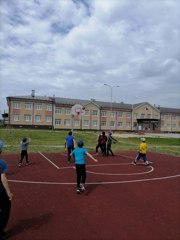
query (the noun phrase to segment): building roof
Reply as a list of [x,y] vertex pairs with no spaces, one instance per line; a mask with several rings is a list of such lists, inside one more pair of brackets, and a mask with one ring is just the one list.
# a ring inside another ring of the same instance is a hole
[[72,106],[76,104],[86,105],[90,103],[93,103],[101,108],[106,108],[108,109],[112,107],[114,109],[131,110],[135,108],[139,107],[145,104],[151,105],[153,107],[159,110],[160,112],[165,113],[176,113],[180,114],[180,109],[175,108],[171,108],[163,107],[152,105],[147,102],[143,102],[134,104],[129,104],[121,102],[120,103],[114,102],[108,102],[100,101],[93,99],[87,100],[77,99],[63,98],[59,97],[41,96],[32,96],[32,93],[31,95],[21,96],[9,96],[8,95],[7,100],[10,98],[17,99],[26,99],[31,100],[35,99],[36,100],[47,101],[51,101],[55,100],[56,103],[67,105],[72,105]]

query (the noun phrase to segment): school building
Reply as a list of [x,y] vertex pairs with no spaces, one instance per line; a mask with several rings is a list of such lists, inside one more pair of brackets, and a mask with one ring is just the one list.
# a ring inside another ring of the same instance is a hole
[[[118,132],[123,131],[133,132],[135,131],[171,132],[178,133],[180,132],[180,109],[162,107],[153,105],[147,102],[145,102],[134,104],[128,104],[124,103],[96,101],[95,99],[87,100],[63,98],[59,97],[52,97],[36,96],[34,89],[30,96],[7,96],[7,103],[9,108],[8,117],[8,124],[10,127],[27,128],[42,128],[62,130],[68,129],[81,130],[105,131],[110,130]],[[72,107],[77,104],[83,106],[83,115],[80,117],[72,114]]]

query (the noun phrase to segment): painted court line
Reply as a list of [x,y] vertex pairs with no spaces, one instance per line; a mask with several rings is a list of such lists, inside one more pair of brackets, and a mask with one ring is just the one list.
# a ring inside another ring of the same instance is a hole
[[[129,180],[115,181],[110,181],[94,182],[87,182],[86,185],[95,185],[112,184],[117,184],[132,183],[143,182],[152,181],[156,181],[169,179],[176,178],[180,177],[180,175],[173,175],[169,176],[166,176],[153,178],[149,178],[133,180]],[[34,181],[30,181],[14,180],[7,180],[10,182],[23,183],[32,184],[36,184],[53,185],[75,185],[78,183],[74,182],[48,182]]]
[[128,176],[139,175],[146,174],[151,172],[155,170],[154,169],[152,166],[149,166],[148,171],[135,173],[109,173],[97,172],[89,171],[89,170],[85,172],[87,172],[93,174],[100,175],[104,175],[104,176],[108,175],[111,176],[109,175],[114,176],[126,176],[130,175]]
[[48,161],[55,167],[58,169],[61,169],[55,164],[43,154],[39,151],[38,153],[42,156]]

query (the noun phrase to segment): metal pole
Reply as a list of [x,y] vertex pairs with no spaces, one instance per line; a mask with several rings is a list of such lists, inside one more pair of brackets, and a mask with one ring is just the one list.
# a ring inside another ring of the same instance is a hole
[[[111,121],[112,109],[112,100],[113,94],[112,93],[113,87],[121,87],[119,86],[114,86],[104,83],[104,85],[109,87],[111,91],[111,95],[110,106],[110,119]],[[110,125],[110,131],[111,129],[111,123]]]

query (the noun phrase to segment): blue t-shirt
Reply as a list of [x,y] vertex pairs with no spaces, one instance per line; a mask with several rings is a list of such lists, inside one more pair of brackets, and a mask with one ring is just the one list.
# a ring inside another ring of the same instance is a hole
[[74,141],[74,136],[70,135],[66,137],[66,138],[67,147],[74,147],[74,143],[73,139]]
[[[0,159],[0,174],[5,173],[9,170],[8,169],[6,162],[4,160]],[[4,189],[3,184],[2,186],[1,177],[0,180],[0,191],[1,193]]]
[[87,149],[83,148],[79,148],[80,147],[76,148],[76,149],[72,151],[72,153],[75,159],[75,164],[86,164],[86,160],[85,156],[86,156],[88,152]]

